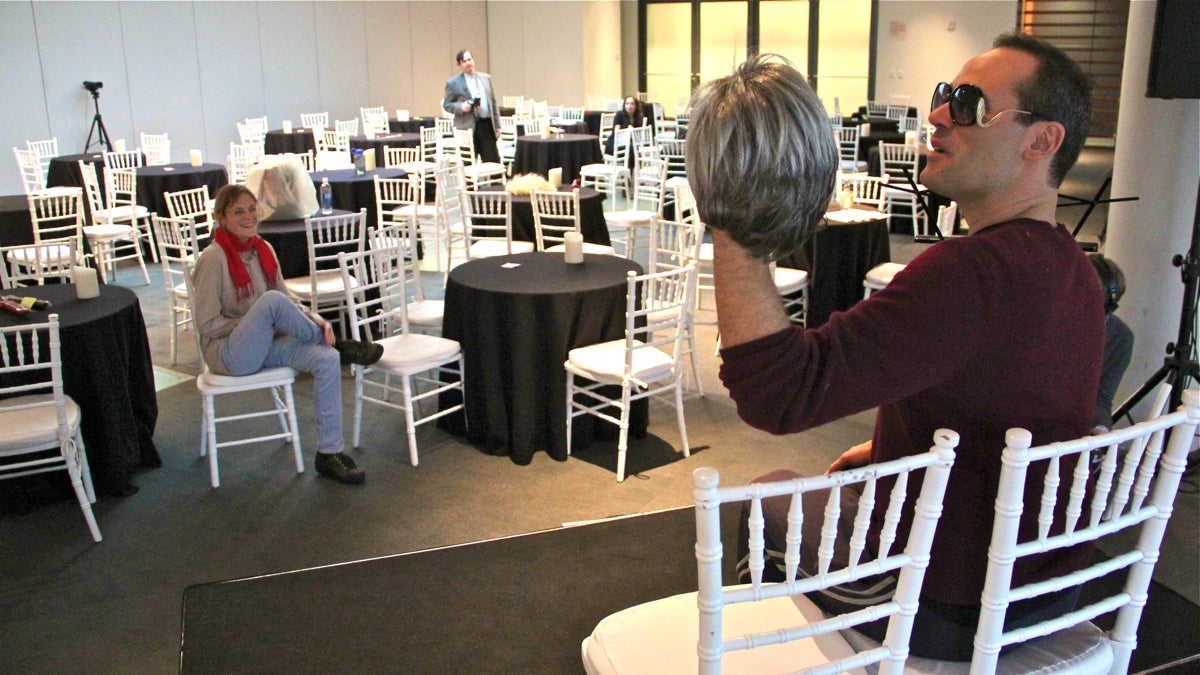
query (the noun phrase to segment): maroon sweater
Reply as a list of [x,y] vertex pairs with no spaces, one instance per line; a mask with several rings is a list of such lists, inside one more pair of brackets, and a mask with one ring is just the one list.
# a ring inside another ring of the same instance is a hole
[[[1028,428],[1036,445],[1080,437],[1089,433],[1101,369],[1104,333],[1102,299],[1091,265],[1066,228],[1028,219],[996,224],[968,237],[946,240],[922,253],[884,289],[815,330],[790,329],[723,350],[721,376],[744,421],[774,434],[794,433],[877,406],[872,459],[877,462],[928,451],[936,428],[947,427],[961,434],[922,595],[959,605],[979,605],[1005,433],[1010,426]],[[1090,561],[1090,547],[1081,546],[1020,560],[1014,571],[1014,585],[1078,569]],[[1020,541],[1035,533],[1039,488],[1027,491]],[[886,502],[876,509],[872,533],[877,534]],[[1044,474],[1044,465],[1031,467],[1029,484]],[[1065,508],[1067,480],[1057,504]]]

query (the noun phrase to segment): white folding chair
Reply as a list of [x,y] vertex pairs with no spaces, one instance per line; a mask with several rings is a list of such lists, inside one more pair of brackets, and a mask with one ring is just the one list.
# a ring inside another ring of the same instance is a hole
[[34,240],[33,245],[6,247],[4,254],[11,284],[30,280],[40,284],[49,279],[71,280],[71,267],[81,263],[83,239],[83,207],[81,203],[81,191],[78,187],[71,190],[35,193],[27,195]]
[[169,218],[154,215],[152,220],[169,307],[171,315],[170,356],[172,365],[177,363],[178,333],[180,329],[189,327],[192,323],[186,282],[183,277],[185,264],[194,263],[199,253],[198,236],[194,222],[187,217]]
[[46,179],[51,159],[59,155],[57,137],[53,137],[49,139],[39,140],[26,140],[26,149],[36,154],[41,170],[41,176]]
[[164,193],[169,217],[176,220],[183,219],[189,220],[196,231],[198,237],[208,237],[213,224],[212,209],[213,203],[207,184],[200,187],[186,190]]
[[[288,291],[315,312],[336,313],[329,323],[337,323],[340,336],[344,339],[348,336],[341,316],[349,310],[344,300],[343,277],[336,266],[338,252],[363,252],[367,227],[366,220],[366,209],[362,208],[357,213],[323,216],[309,216],[304,219],[308,248],[309,274],[299,277],[285,279],[284,283]],[[349,283],[356,284],[360,282],[352,279]]]
[[514,241],[512,235],[512,195],[504,190],[469,191],[464,192],[462,204],[466,223],[466,248],[468,260],[485,257],[531,252],[535,250],[535,243],[525,241]]
[[580,170],[580,184],[584,187],[590,187],[605,193],[611,208],[615,208],[616,192],[618,188],[623,189],[623,194],[628,200],[631,180],[631,176],[628,164],[629,153],[632,146],[631,137],[632,130],[628,126],[615,131],[613,153],[604,155],[603,163],[583,165]]
[[135,169],[144,166],[144,156],[140,148],[133,150],[103,152],[104,165],[106,169]]
[[[696,550],[699,592],[677,595],[628,608],[604,618],[582,644],[583,663],[588,674],[629,673],[860,673],[876,663],[881,674],[896,675],[903,672],[919,594],[958,439],[956,432],[941,429],[934,433],[934,445],[927,453],[831,474],[749,485],[721,486],[716,469],[705,467],[692,472],[697,529]],[[804,594],[887,572],[897,573],[897,586],[891,601],[851,613],[827,618]],[[751,583],[731,586],[722,585],[721,505],[747,502]],[[763,498],[791,496],[784,582],[764,582],[765,554]],[[888,617],[887,638],[883,645],[857,653],[838,632],[844,628]],[[841,491],[862,484],[862,498],[850,536],[838,537]],[[801,526],[804,519],[825,517],[815,561],[801,560]],[[875,504],[887,504],[877,552],[867,546],[868,524]],[[915,510],[904,551],[892,550],[903,509]],[[801,496],[821,489],[829,492],[823,513],[805,513]],[[920,477],[920,495],[910,500],[908,484]],[[801,563],[817,573],[801,574]]]
[[[293,386],[297,372],[289,367],[269,367],[249,375],[241,376],[218,375],[212,372],[204,360],[198,329],[194,333],[203,370],[196,379],[196,386],[202,397],[202,419],[200,456],[208,459],[211,486],[215,489],[220,486],[218,458],[220,450],[227,447],[282,440],[291,444],[297,473],[304,473],[304,467],[293,392]],[[275,415],[281,427],[279,432],[218,441],[218,429],[223,425]],[[247,409],[247,397],[237,396],[236,409],[223,416],[217,413],[216,400],[219,396],[265,389],[270,391],[272,406],[265,409]],[[194,265],[189,261],[184,261],[184,279],[189,306],[189,315],[195,316],[192,299],[196,297],[193,285]]]
[[145,160],[147,165],[165,165],[170,163],[171,144],[167,133],[154,134],[140,133],[140,148],[145,154]]
[[481,161],[476,154],[472,130],[466,129],[454,129],[457,156],[469,189],[477,189],[483,186],[493,184],[503,184],[506,176],[506,169],[502,163]]
[[[892,185],[899,184],[911,190],[914,186],[909,184],[905,176],[906,171],[910,175],[916,190],[923,190],[924,186],[919,183],[919,152],[916,146],[904,143],[889,143],[880,141],[878,145],[878,153],[880,164],[880,172],[889,176]],[[884,186],[882,210],[888,213],[889,230],[896,205],[902,205],[908,209],[912,220],[914,237],[926,233],[928,222],[923,211],[919,208],[917,196],[910,191]]]
[[851,173],[866,172],[868,168],[868,162],[859,159],[859,145],[860,127],[852,126],[839,127],[835,132],[839,149],[840,171],[844,173]]
[[403,217],[371,229],[368,233],[368,249],[399,249],[404,252],[403,263],[407,276],[406,286],[408,293],[407,316],[410,327],[415,331],[437,334],[441,332],[444,320],[444,300],[428,298],[425,293],[425,289],[415,243],[418,239],[416,227],[411,218]]
[[653,157],[638,157],[633,185],[632,198],[625,209],[605,213],[606,225],[618,235],[613,238],[613,248],[617,249],[619,243],[622,254],[627,258],[634,259],[640,248],[640,242],[645,241],[648,234],[652,218],[662,216],[663,212],[668,165],[666,160]]
[[[651,273],[690,265],[694,267],[691,282],[694,291],[697,284],[700,248],[704,237],[704,225],[697,221],[691,222],[675,221],[654,217],[649,230],[649,253],[645,270]],[[704,397],[704,392],[697,356],[694,320],[695,302],[684,308],[684,356],[689,357],[698,395]]]
[[80,160],[79,165],[93,225],[82,226],[81,231],[92,249],[97,268],[105,278],[115,277],[116,263],[122,260],[136,260],[142,273],[145,283],[149,285],[149,279],[140,247],[142,236],[139,230],[140,223],[149,220],[149,211],[136,203],[136,194],[128,190],[136,190],[136,176],[130,171],[111,169],[105,172],[106,183],[113,185],[109,192],[109,207],[102,206],[94,165]]
[[888,285],[897,273],[903,270],[907,266],[901,263],[885,262],[875,266],[868,271],[864,279],[864,299],[868,298],[874,292],[880,290]]
[[301,128],[313,129],[320,127],[322,128],[329,127],[329,116],[328,112],[321,112],[317,113],[300,113]]
[[337,133],[345,135],[347,137],[359,135],[359,119],[357,118],[350,120],[335,120],[334,129]]
[[[578,191],[533,190],[531,194],[532,209],[534,217],[537,251],[561,252],[565,250],[565,233],[573,232],[582,234]],[[615,254],[613,247],[584,241],[583,252],[588,254],[607,255]]]
[[[382,359],[370,366],[354,365],[355,386],[353,447],[359,448],[363,400],[403,412],[411,466],[418,466],[417,426],[465,410],[462,403],[438,410],[437,401],[441,394],[452,390],[463,391],[463,369],[462,352],[458,342],[440,337],[409,332],[408,311],[407,275],[403,262],[405,251],[398,246],[390,247],[382,246],[355,254],[339,253],[338,260],[345,290],[345,304],[349,307],[351,334],[354,340],[372,339],[384,348]],[[382,240],[395,241],[404,236],[396,224],[381,233]],[[421,409],[423,401],[436,409],[425,415]],[[392,400],[392,394],[402,395],[399,403]],[[399,386],[393,385],[393,378],[400,380]]]
[[[1184,390],[1179,410],[1119,430],[1031,448],[1032,436],[1026,429],[1012,428],[1006,433],[980,616],[971,664],[909,657],[905,673],[1031,674],[1036,673],[1126,673],[1137,642],[1137,628],[1146,605],[1151,577],[1200,417],[1200,390]],[[1020,628],[1004,630],[1004,623],[1010,603],[1082,585],[1099,578],[1124,572],[1122,589],[1058,617]],[[1074,572],[1013,588],[1013,566],[1023,557],[1093,541],[1106,536],[1108,556]],[[1032,536],[1019,541],[1018,526],[1024,511],[1037,514],[1037,532]],[[1116,612],[1113,630],[1101,631],[1091,620]],[[868,648],[874,643],[857,634],[845,635],[857,648]],[[1136,530],[1137,537],[1109,537],[1124,529]],[[1041,499],[1024,504],[1026,488]],[[1099,468],[1092,469],[1092,456],[1100,457]],[[1015,646],[1002,655],[1003,647]]]
[[[87,457],[80,432],[81,412],[75,401],[64,393],[58,314],[50,314],[47,322],[0,328],[0,427],[5,430],[0,436],[0,457],[6,460],[0,467],[0,480],[59,470],[66,470],[94,542],[101,542],[102,536],[91,507],[95,497]],[[58,450],[57,455],[48,455],[47,450]]]
[[[315,145],[315,157],[318,171],[323,171],[353,168],[353,162],[350,151],[348,134],[339,130],[331,130],[318,128],[313,130]],[[357,120],[353,121],[357,124]]]
[[[589,414],[619,426],[617,481],[624,481],[631,405],[634,401],[672,391],[682,444],[680,451],[685,458],[690,456],[682,398],[683,355],[687,312],[684,306],[692,302],[694,265],[640,275],[630,270],[627,279],[625,338],[569,350],[566,369],[567,449],[570,455],[573,418]],[[608,396],[603,389],[614,384],[620,387],[620,397]],[[619,418],[605,410],[611,407],[619,410]]]

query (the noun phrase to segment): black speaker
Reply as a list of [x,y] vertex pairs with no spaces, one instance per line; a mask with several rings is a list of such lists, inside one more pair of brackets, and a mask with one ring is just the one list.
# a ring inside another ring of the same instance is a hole
[[1200,98],[1200,53],[1197,49],[1200,44],[1200,3],[1196,0],[1158,0],[1157,5],[1147,86],[1147,97],[1169,99],[1178,98],[1193,99]]

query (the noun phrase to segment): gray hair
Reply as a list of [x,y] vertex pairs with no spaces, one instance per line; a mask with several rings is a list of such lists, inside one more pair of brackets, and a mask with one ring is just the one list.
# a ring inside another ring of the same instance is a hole
[[754,257],[776,259],[797,250],[810,236],[826,210],[834,188],[839,162],[837,146],[826,111],[804,77],[779,56],[767,55],[752,58],[736,68],[732,75],[710,82],[697,92],[687,138],[687,175],[696,199],[701,220],[709,227],[723,230]]

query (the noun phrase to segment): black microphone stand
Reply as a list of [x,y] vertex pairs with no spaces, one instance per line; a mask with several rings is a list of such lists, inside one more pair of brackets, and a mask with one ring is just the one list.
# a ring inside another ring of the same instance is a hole
[[[1058,199],[1067,201],[1058,203],[1058,208],[1084,205],[1088,206],[1072,231],[1072,236],[1077,239],[1083,226],[1097,205],[1138,200],[1138,197],[1127,197],[1102,199],[1101,197],[1111,184],[1112,176],[1107,176],[1091,200],[1060,193]],[[1084,249],[1091,251],[1097,250],[1097,246],[1080,244]]]
[[918,209],[925,214],[927,223],[932,223],[935,236],[927,234],[916,234],[917,211],[913,211],[914,241],[924,243],[935,243],[944,239],[940,229],[936,225],[936,216],[932,214],[932,210],[929,200],[931,194],[929,190],[922,190],[918,188],[910,170],[906,168],[900,169],[908,185],[896,184],[888,184],[886,189],[893,189],[915,195]]

